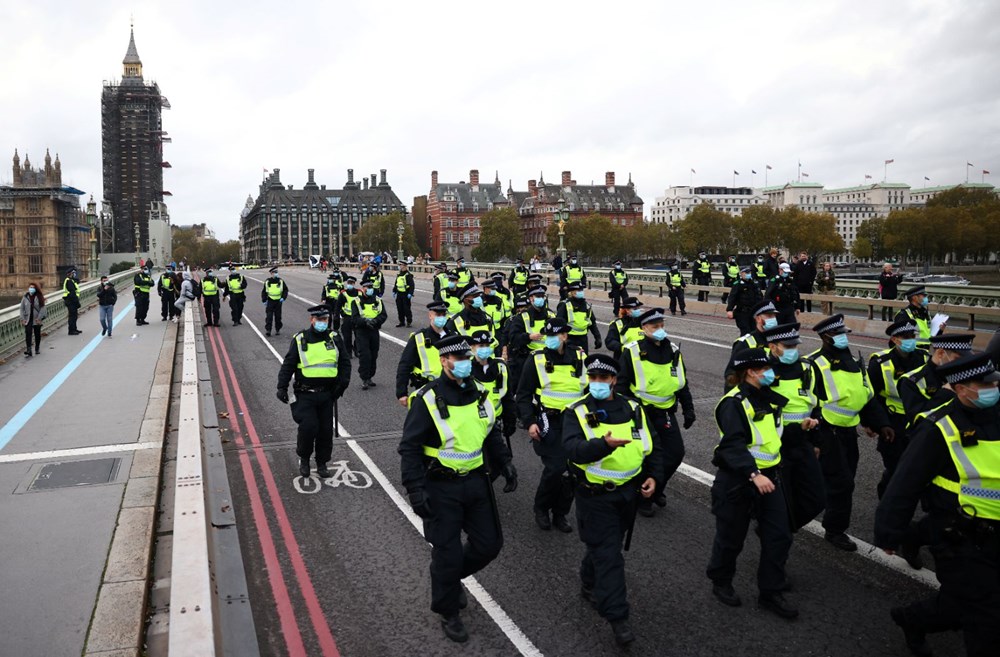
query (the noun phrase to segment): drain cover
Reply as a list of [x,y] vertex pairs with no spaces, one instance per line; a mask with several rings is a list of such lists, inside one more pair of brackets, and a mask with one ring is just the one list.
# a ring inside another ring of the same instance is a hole
[[112,458],[52,463],[43,466],[27,490],[46,490],[108,483],[113,480],[119,470],[120,458]]

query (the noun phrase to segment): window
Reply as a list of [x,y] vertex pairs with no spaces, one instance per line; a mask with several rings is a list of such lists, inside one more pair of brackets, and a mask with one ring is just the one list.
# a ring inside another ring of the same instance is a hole
[[29,274],[42,274],[42,255],[29,255]]
[[16,274],[15,265],[15,256],[8,256],[8,261],[7,274]]
[[15,246],[14,241],[14,229],[9,227],[6,231],[6,246],[12,248]]
[[28,229],[28,247],[37,247],[41,245],[40,232],[40,227],[36,226],[30,226]]

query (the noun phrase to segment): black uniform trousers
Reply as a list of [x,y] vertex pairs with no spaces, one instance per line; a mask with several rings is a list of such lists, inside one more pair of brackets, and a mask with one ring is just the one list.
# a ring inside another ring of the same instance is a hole
[[639,505],[646,507],[651,506],[653,499],[663,494],[667,483],[682,463],[685,455],[685,447],[682,435],[674,413],[651,405],[642,404],[649,425],[656,433],[655,438],[661,446],[663,455],[663,470],[653,477],[658,481],[663,481],[657,487],[652,498],[640,498]]
[[567,456],[562,446],[563,417],[561,413],[548,416],[549,430],[540,441],[533,441],[532,446],[535,452],[542,460],[543,470],[534,499],[534,510],[551,511],[554,516],[566,516],[570,511],[573,499],[573,485],[568,473]]
[[291,405],[292,418],[298,425],[296,454],[302,459],[308,460],[315,450],[316,464],[325,464],[330,460],[332,453],[333,426],[334,418],[334,402],[332,392],[296,392],[296,400]]
[[683,288],[669,288],[669,308],[671,313],[675,314],[678,304],[682,312],[686,312],[686,307]]
[[149,292],[136,291],[134,295],[135,303],[135,318],[137,322],[145,322],[147,317],[150,303],[150,296]]
[[220,303],[219,294],[207,295],[203,294],[203,298],[206,320],[206,324],[211,325],[219,325]]
[[789,511],[791,530],[795,532],[810,522],[825,508],[826,500],[823,473],[812,444],[799,423],[789,423],[784,426],[781,442],[781,466],[783,489]]
[[348,357],[351,358],[356,355],[356,349],[354,343],[354,332],[353,317],[349,315],[345,315],[342,320],[340,331]]
[[32,339],[34,336],[35,353],[38,353],[40,348],[41,332],[41,325],[36,324],[31,320],[28,325],[24,326],[25,332],[26,350],[25,354],[30,354],[32,350]]
[[893,442],[886,441],[880,434],[877,440],[877,449],[882,459],[884,470],[877,487],[878,498],[881,499],[888,485],[909,442],[906,416],[888,411],[891,426],[895,433]]
[[638,493],[633,485],[627,484],[612,491],[594,491],[581,487],[576,490],[576,513],[580,538],[587,548],[580,567],[580,576],[583,587],[593,591],[599,615],[610,622],[627,619],[630,613],[627,598],[624,557],[622,551],[623,540],[631,520],[634,501]]
[[229,298],[230,302],[231,318],[235,325],[241,323],[245,301],[245,293],[230,293]]
[[929,633],[962,630],[967,656],[972,657],[994,657],[1000,644],[1000,535],[995,534],[989,539],[975,539],[960,534],[950,537],[950,542],[939,543],[930,548],[935,560],[937,577],[940,583],[940,590],[932,597],[906,607],[903,612],[907,622],[913,623]]
[[[699,275],[695,280],[696,284],[706,286],[711,285],[711,276]],[[698,301],[708,301],[709,293],[706,291],[698,291]]]
[[[430,570],[432,599],[431,610],[446,617],[458,613],[462,579],[478,572],[496,558],[502,547],[503,541],[495,520],[487,488],[489,484],[484,470],[452,479],[435,479],[432,473],[428,474],[425,490],[432,510],[431,518],[423,520],[425,537],[432,546]],[[468,540],[463,545],[462,536],[464,530]]]
[[509,380],[512,391],[516,394],[517,385],[520,380],[523,369],[527,359],[527,355],[519,353],[514,347],[509,347],[507,363],[509,371]]
[[589,354],[589,333],[585,333],[581,335],[575,335],[571,334],[567,336],[567,344],[580,347],[584,352],[585,354]]
[[78,313],[80,305],[79,301],[75,299],[72,300],[64,299],[64,304],[67,309],[68,333],[73,334],[78,330],[77,325]]
[[395,299],[398,321],[399,324],[412,324],[412,317],[411,300],[406,293],[397,293]]
[[177,294],[171,290],[172,291],[165,291],[160,298],[161,298],[161,319],[166,319],[175,317],[180,315],[180,310],[175,307],[174,305],[178,298]]
[[761,471],[775,483],[776,489],[770,494],[760,494],[746,476],[720,468],[712,487],[712,511],[716,518],[716,528],[711,557],[706,573],[713,582],[720,585],[731,584],[736,568],[736,561],[743,547],[751,519],[757,518],[761,549],[757,574],[758,588],[762,595],[779,593],[785,585],[785,566],[792,541],[787,509],[776,467]]
[[755,324],[752,311],[748,310],[743,312],[736,310],[733,314],[735,322],[741,336],[752,332],[755,328]]
[[796,308],[794,304],[781,305],[775,304],[777,311],[777,319],[779,324],[792,323],[796,321],[796,316],[795,314]]
[[849,527],[852,512],[855,478],[859,461],[857,427],[837,427],[823,423],[816,431],[823,431],[826,435],[819,458],[826,489],[826,511],[821,525],[830,533],[845,533]]
[[282,308],[283,304],[281,300],[268,299],[266,302],[265,313],[265,331],[270,332],[273,324],[275,329],[279,334],[283,325],[282,320]]
[[376,373],[380,342],[380,335],[378,330],[365,327],[356,327],[354,337],[354,341],[358,350],[359,360],[358,372],[359,376],[362,380],[372,379]]
[[622,286],[616,289],[613,289],[610,295],[613,302],[613,314],[616,318],[620,312],[621,303],[629,296],[625,286]]

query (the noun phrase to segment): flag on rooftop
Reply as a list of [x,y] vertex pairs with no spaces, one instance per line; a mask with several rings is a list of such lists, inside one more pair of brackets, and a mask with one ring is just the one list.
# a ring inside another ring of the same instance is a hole
[[885,164],[887,164],[894,163],[894,159],[887,159],[889,160],[885,160]]
[[804,177],[809,177],[809,174],[804,172],[803,171],[801,175]]
[[926,176],[924,176],[924,180],[926,181],[930,181],[930,178]]
[[738,171],[735,170],[733,171],[734,175],[740,175]]
[[690,168],[691,173],[694,174],[697,172],[692,168],[691,170]]
[[990,175],[990,171],[986,170],[984,170],[981,172],[985,175]]
[[771,165],[766,165],[766,169],[768,170],[772,170],[772,169]]
[[752,175],[753,174],[757,174],[758,173],[754,170],[751,170]]

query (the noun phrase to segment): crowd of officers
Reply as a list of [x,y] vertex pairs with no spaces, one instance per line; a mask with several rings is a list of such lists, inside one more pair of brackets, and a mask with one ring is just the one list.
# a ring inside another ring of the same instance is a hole
[[[666,504],[664,488],[684,457],[683,435],[697,421],[682,351],[666,334],[667,309],[647,307],[626,293],[627,275],[616,266],[610,273],[611,297],[619,311],[603,340],[586,293],[586,275],[572,256],[560,273],[558,305],[550,309],[547,287],[520,262],[510,273],[496,272],[480,282],[460,259],[452,270],[439,264],[424,326],[410,334],[397,368],[394,394],[407,413],[399,448],[403,485],[431,543],[431,606],[449,639],[463,643],[469,637],[459,613],[468,603],[460,581],[491,563],[504,540],[492,482],[502,475],[506,493],[519,486],[509,439],[521,425],[543,467],[534,495],[533,518],[541,531],[573,532],[568,516],[575,502],[577,529],[586,551],[580,566],[581,594],[610,625],[616,642],[626,646],[634,640],[625,585],[623,547],[627,551],[637,514],[649,517]],[[784,569],[795,532],[821,514],[825,540],[837,550],[856,551],[849,533],[859,455],[858,428],[876,440],[884,472],[877,489],[876,545],[891,554],[897,552],[914,568],[922,568],[920,546],[931,546],[942,588],[932,599],[890,611],[913,654],[930,655],[926,632],[963,630],[969,655],[994,655],[1000,638],[1000,430],[996,406],[998,374],[989,355],[972,351],[973,334],[931,333],[926,290],[918,286],[905,293],[910,302],[886,329],[887,347],[863,361],[842,315],[828,317],[811,327],[821,346],[810,354],[800,353],[801,327],[781,296],[793,288],[770,281],[777,294],[764,299],[752,269],[738,272],[727,299],[742,334],[734,343],[715,417],[720,438],[712,462],[718,468],[711,492],[716,531],[706,572],[716,599],[734,608],[743,602],[732,581],[751,523],[761,542],[757,606],[791,621],[800,613],[785,595],[791,586]],[[308,476],[314,449],[318,476],[327,476],[336,400],[348,388],[353,341],[358,354],[371,349],[365,331],[378,332],[384,281],[377,269],[366,271],[358,291],[355,278],[331,271],[320,305],[311,308],[312,327],[294,337],[279,374],[278,398],[286,402],[293,377],[301,475]],[[402,265],[393,286],[399,326],[412,326],[413,276]],[[914,518],[918,500],[926,513]]]

